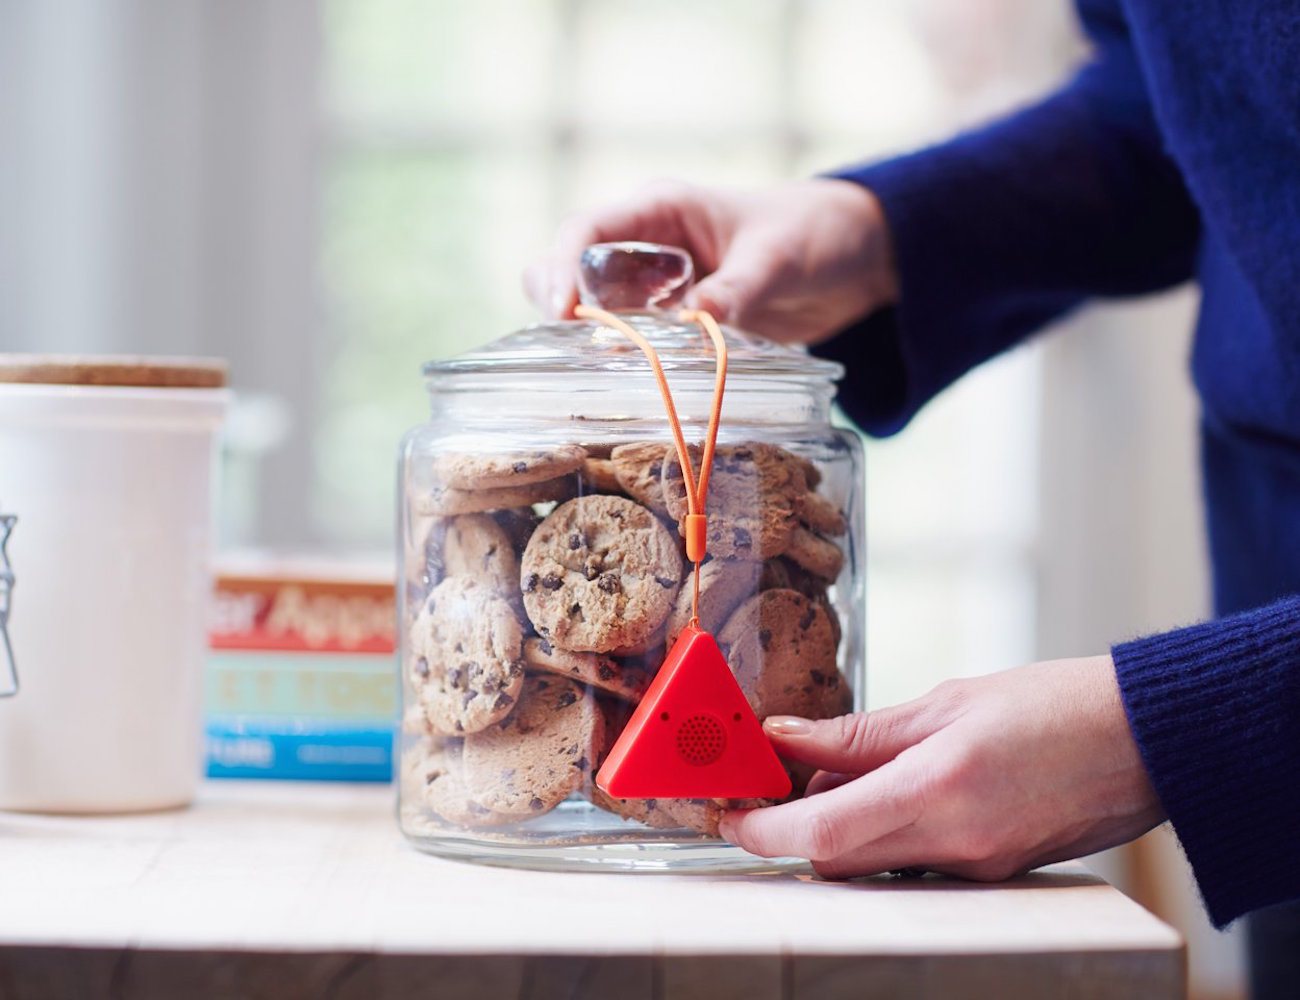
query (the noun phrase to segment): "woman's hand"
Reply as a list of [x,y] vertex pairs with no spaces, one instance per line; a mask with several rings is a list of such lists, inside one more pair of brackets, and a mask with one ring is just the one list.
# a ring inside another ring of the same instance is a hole
[[978,880],[1000,880],[1041,865],[1098,851],[1137,837],[1165,818],[1129,730],[1109,656],[1037,664],[977,678],[946,682],[918,700],[892,708],[815,722],[789,717],[768,718],[764,727],[781,755],[819,768],[804,799],[764,809],[730,812],[721,829],[726,839],[758,855],[808,857],[822,877],[839,878],[916,867]]
[[657,182],[622,202],[566,220],[549,255],[526,270],[525,286],[530,298],[552,317],[570,317],[576,301],[575,273],[583,247],[598,242],[637,240],[681,246],[693,256],[699,282],[687,297],[687,305],[710,312],[718,319],[777,340],[816,343],[897,298],[897,288],[889,236],[878,201],[867,189],[847,181],[820,179],[789,183],[754,193],[697,187],[675,182]]

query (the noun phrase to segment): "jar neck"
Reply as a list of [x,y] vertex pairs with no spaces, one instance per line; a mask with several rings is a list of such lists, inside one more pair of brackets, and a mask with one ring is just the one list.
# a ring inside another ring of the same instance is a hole
[[[428,379],[433,422],[460,427],[490,428],[523,427],[534,433],[553,426],[569,437],[581,426],[583,434],[607,432],[614,436],[642,437],[668,431],[663,401],[650,374],[622,372],[575,378],[503,373],[487,378],[480,374]],[[728,380],[722,411],[721,434],[725,439],[738,433],[803,432],[828,426],[835,386],[823,380],[747,376]],[[712,378],[668,373],[675,405],[682,427],[701,431],[707,426],[713,391]]]

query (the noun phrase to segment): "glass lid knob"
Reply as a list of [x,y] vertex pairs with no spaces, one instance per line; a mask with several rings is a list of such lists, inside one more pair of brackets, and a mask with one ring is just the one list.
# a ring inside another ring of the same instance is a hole
[[677,304],[692,283],[694,272],[692,259],[686,251],[678,247],[642,242],[615,242],[590,245],[584,250],[579,261],[578,276],[579,295],[583,304],[613,311],[643,311]]

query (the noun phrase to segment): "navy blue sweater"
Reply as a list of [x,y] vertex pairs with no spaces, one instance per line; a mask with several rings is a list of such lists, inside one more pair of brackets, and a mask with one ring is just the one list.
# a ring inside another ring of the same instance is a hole
[[947,383],[1090,297],[1138,294],[1195,279],[1203,291],[1191,366],[1202,403],[1203,467],[1218,619],[1117,646],[1112,651],[1129,720],[1155,788],[1191,862],[1210,916],[1221,925],[1252,909],[1300,897],[1300,486],[1300,5],[1291,0],[1086,0],[1078,5],[1095,49],[1091,61],[1058,93],[1003,120],[919,153],[839,174],[870,187],[882,203],[895,243],[902,290],[897,307],[871,317],[818,349],[849,366],[840,400],[870,433],[892,434]]

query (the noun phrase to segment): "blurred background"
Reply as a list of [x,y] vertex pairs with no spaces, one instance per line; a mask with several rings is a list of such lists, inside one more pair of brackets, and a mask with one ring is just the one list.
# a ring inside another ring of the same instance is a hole
[[[532,319],[518,276],[564,215],[664,175],[713,184],[755,185],[909,149],[1043,94],[1087,55],[1068,0],[280,0],[0,0],[0,350],[191,353],[228,357],[238,397],[225,435],[222,546],[385,556],[392,549],[395,442],[425,411],[419,364],[490,340]],[[980,673],[1039,658],[1096,653],[1116,639],[1193,620],[1208,609],[1194,435],[1196,408],[1184,368],[1193,293],[1187,289],[1154,300],[1089,308],[1030,345],[987,365],[929,407],[900,438],[868,444],[870,704],[912,698],[947,676]],[[1096,861],[1109,877],[1188,934],[1194,996],[1217,999],[1241,995],[1237,937],[1209,930],[1172,837],[1163,831]]]

